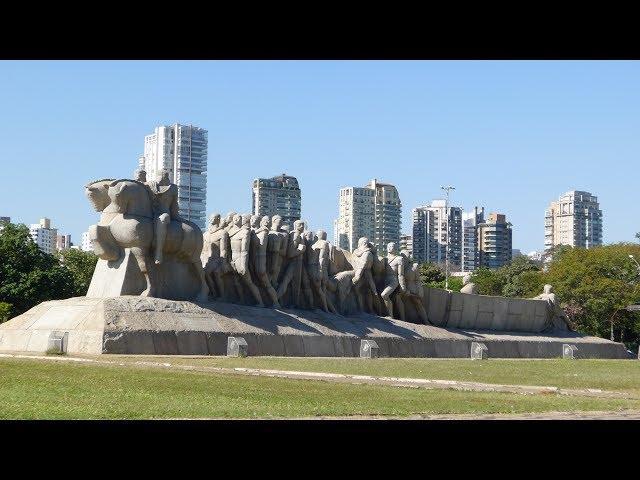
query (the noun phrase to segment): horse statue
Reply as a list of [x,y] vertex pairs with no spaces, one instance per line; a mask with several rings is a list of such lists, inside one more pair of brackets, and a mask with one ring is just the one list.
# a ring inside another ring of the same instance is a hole
[[[97,212],[102,212],[99,223],[89,227],[89,236],[93,244],[94,252],[99,258],[108,261],[116,261],[123,257],[124,249],[129,249],[146,280],[146,289],[139,295],[151,297],[157,296],[161,280],[158,274],[158,265],[153,264],[153,249],[155,245],[154,230],[153,194],[145,184],[135,180],[121,179],[106,179],[89,183],[85,189],[86,195]],[[195,300],[204,302],[208,300],[209,290],[200,258],[203,245],[203,236],[199,227],[191,221],[181,219],[171,221],[168,225],[163,249],[163,253],[171,255],[177,260],[190,265],[192,271],[200,286]]]

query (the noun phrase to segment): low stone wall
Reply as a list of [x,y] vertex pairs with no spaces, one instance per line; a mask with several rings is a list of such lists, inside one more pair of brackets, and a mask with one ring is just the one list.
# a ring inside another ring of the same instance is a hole
[[505,331],[530,332],[537,333],[548,329],[552,324],[547,302],[542,300],[511,298],[459,293],[440,289],[430,288],[425,291],[425,305],[430,320],[435,326],[454,328]]

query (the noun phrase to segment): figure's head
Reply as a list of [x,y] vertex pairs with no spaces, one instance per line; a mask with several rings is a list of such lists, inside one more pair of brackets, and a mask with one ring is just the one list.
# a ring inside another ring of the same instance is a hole
[[301,233],[304,231],[304,221],[300,220],[295,220],[293,226],[294,231]]
[[543,288],[543,292],[546,294],[549,294],[553,293],[553,289],[552,285],[548,284],[545,284]]
[[260,220],[260,227],[263,227],[270,228],[271,224],[271,219],[270,217],[265,215]]
[[280,227],[282,231],[286,232],[287,233],[291,232],[290,231],[290,226],[285,224]]
[[360,237],[358,241],[358,248],[362,248],[366,247],[369,242],[369,239],[366,237]]
[[309,243],[312,243],[314,238],[314,236],[313,232],[309,230],[305,230],[302,235],[305,240]]
[[157,181],[162,184],[167,185],[171,183],[169,170],[165,168],[161,168],[157,173]]
[[243,214],[242,217],[242,226],[249,227],[251,223],[251,219],[252,215],[250,214]]
[[144,183],[147,181],[146,176],[146,172],[143,168],[138,168],[134,173],[134,179],[137,181]]
[[233,225],[240,227],[242,226],[242,216],[238,214],[235,214],[232,218]]
[[229,224],[233,223],[233,218],[236,214],[236,212],[234,211],[232,211],[228,213],[225,218],[227,223],[228,224]]
[[316,234],[319,240],[326,240],[327,236],[327,235],[326,231],[322,230],[317,230]]
[[471,275],[473,275],[469,272],[470,273],[466,273],[463,277],[463,285],[467,285],[471,280]]
[[387,245],[387,253],[395,253],[396,247],[396,246],[395,242],[389,242]]
[[272,218],[272,223],[271,221],[272,227],[272,229],[276,231],[280,230],[282,223],[282,217],[278,215],[274,215]]
[[261,218],[260,216],[253,214],[250,218],[250,225],[252,228],[256,228],[259,226]]
[[400,251],[400,255],[401,255],[407,259],[407,260],[412,261],[413,259],[410,251],[406,249],[404,249]]
[[218,226],[220,223],[221,218],[219,213],[213,213],[215,214],[211,214],[209,218],[209,226]]

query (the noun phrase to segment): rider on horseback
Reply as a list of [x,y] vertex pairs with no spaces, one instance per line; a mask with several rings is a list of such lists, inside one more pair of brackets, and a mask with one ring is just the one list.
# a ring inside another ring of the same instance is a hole
[[172,183],[169,177],[169,171],[163,167],[158,173],[158,180],[148,182],[147,185],[152,194],[153,204],[154,229],[155,237],[155,264],[160,264],[162,261],[162,254],[168,226],[172,220],[182,220],[179,215],[178,200],[178,190],[176,185]]

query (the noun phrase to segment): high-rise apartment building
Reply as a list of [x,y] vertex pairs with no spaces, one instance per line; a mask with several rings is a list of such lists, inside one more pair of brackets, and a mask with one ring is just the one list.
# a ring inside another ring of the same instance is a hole
[[47,218],[41,218],[39,223],[30,225],[30,234],[33,240],[44,253],[53,254],[56,252],[57,244],[57,229],[51,227],[51,221]]
[[494,213],[490,213],[486,221],[477,225],[478,235],[479,266],[493,269],[498,268],[510,262],[512,258],[512,233],[511,224],[507,222],[505,214]]
[[72,245],[71,239],[71,235],[69,234],[63,234],[61,235],[57,235],[56,247],[58,251],[69,249]]
[[478,238],[477,225],[484,222],[484,207],[474,207],[474,210],[462,213],[462,271],[467,272],[473,272],[479,265]]
[[561,244],[576,247],[590,248],[595,246],[602,245],[602,212],[599,207],[597,197],[588,192],[573,190],[560,196],[558,201],[551,202],[545,213],[545,238],[544,245],[546,250]]
[[284,224],[293,227],[293,222],[301,218],[301,191],[297,179],[292,176],[288,176],[284,173],[281,175],[270,178],[258,178],[253,181],[252,194],[252,211],[254,215],[265,216],[281,215]]
[[0,223],[7,222],[5,223],[9,223],[11,222],[11,218],[10,217],[0,216]]
[[366,237],[375,244],[379,256],[386,256],[386,247],[389,242],[395,242],[398,249],[400,243],[401,201],[396,187],[373,179],[364,187],[345,187],[340,190],[339,199],[339,216],[334,225],[334,241],[340,248],[352,251],[357,247],[358,238]]
[[408,250],[412,255],[413,253],[413,237],[410,235],[406,235],[406,234],[400,236],[400,245],[399,250]]
[[89,252],[93,252],[93,246],[89,236],[89,232],[87,231],[82,233],[81,246],[81,250],[84,251]]
[[445,263],[448,249],[449,266],[452,271],[460,270],[462,263],[462,209],[459,207],[445,206],[445,200],[434,200],[430,204],[413,209],[412,213],[413,231],[413,254],[416,261],[420,263]]
[[160,126],[155,128],[154,133],[145,136],[143,156],[138,159],[138,166],[147,171],[147,180],[155,180],[159,171],[163,169],[169,170],[171,180],[178,186],[178,203],[180,216],[195,223],[204,231],[206,224],[206,193],[208,134],[206,130],[190,125],[176,124],[169,126]]

